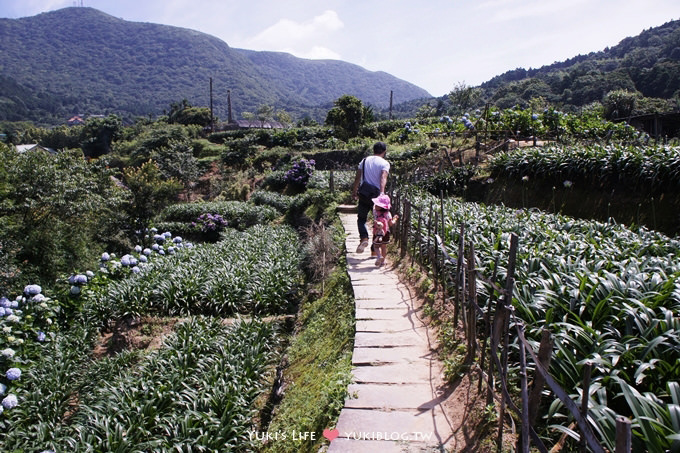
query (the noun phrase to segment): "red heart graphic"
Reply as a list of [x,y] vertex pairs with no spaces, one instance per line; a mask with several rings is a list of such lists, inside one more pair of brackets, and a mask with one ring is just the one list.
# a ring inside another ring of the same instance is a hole
[[339,430],[337,429],[330,430],[328,429],[324,429],[323,432],[323,436],[329,440],[330,441],[332,441],[339,436]]

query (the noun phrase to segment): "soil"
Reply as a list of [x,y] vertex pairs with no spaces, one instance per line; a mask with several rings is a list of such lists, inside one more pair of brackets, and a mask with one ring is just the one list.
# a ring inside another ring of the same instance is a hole
[[173,332],[175,324],[182,320],[179,318],[166,318],[145,317],[141,318],[132,318],[119,320],[110,331],[107,331],[102,334],[98,343],[94,349],[94,358],[111,357],[125,350],[155,350],[161,347],[165,338]]

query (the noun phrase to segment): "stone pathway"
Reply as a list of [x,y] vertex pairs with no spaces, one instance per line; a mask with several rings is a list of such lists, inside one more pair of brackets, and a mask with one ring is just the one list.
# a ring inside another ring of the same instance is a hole
[[453,436],[453,425],[442,408],[447,396],[439,388],[441,378],[440,365],[432,353],[434,339],[417,315],[415,299],[406,286],[402,285],[388,263],[378,269],[368,247],[362,255],[355,253],[359,240],[356,223],[356,213],[341,212],[340,216],[346,232],[347,261],[356,301],[356,331],[353,355],[353,380],[349,387],[349,396],[340,414],[336,428],[323,434],[332,440],[327,451],[331,453],[351,453],[432,452],[443,451]]

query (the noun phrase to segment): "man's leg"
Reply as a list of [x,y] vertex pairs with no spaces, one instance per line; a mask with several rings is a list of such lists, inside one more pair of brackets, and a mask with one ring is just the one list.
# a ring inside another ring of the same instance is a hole
[[366,203],[360,196],[358,204],[358,210],[357,223],[360,239],[360,243],[357,249],[356,253],[362,253],[368,245],[368,241],[369,235],[367,230],[366,225],[368,214],[372,208],[372,203]]

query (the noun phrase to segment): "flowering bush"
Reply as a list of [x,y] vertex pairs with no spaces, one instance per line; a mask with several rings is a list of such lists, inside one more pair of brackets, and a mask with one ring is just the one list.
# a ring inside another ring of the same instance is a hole
[[199,216],[196,221],[192,223],[192,226],[199,228],[203,233],[219,232],[223,230],[228,226],[228,222],[221,215],[217,214],[206,213]]
[[285,180],[288,184],[305,188],[309,179],[314,172],[315,162],[313,159],[308,160],[303,158],[298,161],[299,162],[294,163],[291,169],[286,172],[285,176]]

